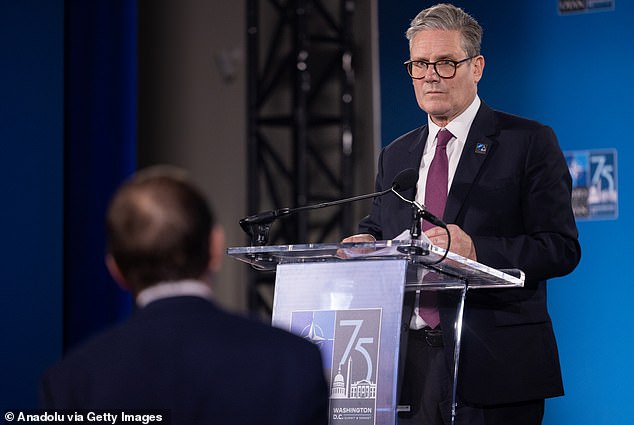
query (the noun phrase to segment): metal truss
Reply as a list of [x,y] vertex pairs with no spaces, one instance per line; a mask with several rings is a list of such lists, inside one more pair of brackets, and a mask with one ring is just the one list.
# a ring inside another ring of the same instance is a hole
[[[248,214],[287,207],[291,208],[350,197],[353,189],[353,90],[354,86],[352,21],[355,7],[355,0],[247,0],[248,77]],[[352,234],[352,209],[342,206],[299,212],[272,223],[268,244],[315,243],[338,240],[344,235]],[[249,309],[253,313],[270,315],[274,276],[253,271],[250,281]]]

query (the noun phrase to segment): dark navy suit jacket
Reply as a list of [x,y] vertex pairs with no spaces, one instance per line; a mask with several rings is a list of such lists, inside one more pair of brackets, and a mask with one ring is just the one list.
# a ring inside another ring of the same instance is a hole
[[[568,274],[577,266],[581,255],[577,230],[571,207],[571,179],[566,162],[552,129],[539,123],[493,110],[482,103],[473,122],[450,189],[443,218],[445,222],[459,225],[474,241],[478,262],[500,269],[520,268],[526,275],[525,287],[520,289],[472,290],[467,296],[458,389],[461,397],[468,402],[485,405],[507,403],[563,395],[563,388],[556,343],[546,303],[546,279]],[[380,191],[390,187],[395,176],[405,168],[418,169],[429,130],[426,125],[402,136],[383,149],[379,159],[376,190]],[[371,212],[360,224],[360,232],[373,234],[377,239],[390,239],[410,227],[412,214],[410,205],[389,194],[373,201]],[[440,294],[441,327],[445,330],[446,342],[452,346],[455,300],[447,290]],[[402,194],[409,199],[414,199],[415,188]]]
[[327,424],[328,394],[319,351],[313,344],[287,332],[224,312],[205,299],[187,296],[158,300],[137,311],[129,321],[97,337],[72,353],[44,374],[41,387],[42,407],[61,409],[170,409],[172,424],[268,424],[272,425]]

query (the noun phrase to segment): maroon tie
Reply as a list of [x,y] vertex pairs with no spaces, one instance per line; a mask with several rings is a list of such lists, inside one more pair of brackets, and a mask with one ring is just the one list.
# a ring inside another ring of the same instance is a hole
[[[444,212],[447,197],[448,183],[448,159],[446,151],[447,144],[453,136],[451,132],[445,129],[441,129],[437,135],[437,143],[434,157],[430,165],[427,176],[424,203],[427,209],[434,215],[442,219]],[[424,220],[423,225],[423,230],[429,230],[433,225]]]
[[[448,159],[446,151],[447,144],[453,136],[451,132],[445,129],[441,129],[437,135],[437,143],[434,157],[430,165],[427,176],[424,203],[427,209],[434,215],[440,218],[443,217],[447,197],[448,187]],[[437,307],[436,290],[421,291],[419,303],[419,315],[432,329],[437,327],[440,322],[439,313]],[[424,231],[430,229],[433,225],[424,220],[422,226]]]

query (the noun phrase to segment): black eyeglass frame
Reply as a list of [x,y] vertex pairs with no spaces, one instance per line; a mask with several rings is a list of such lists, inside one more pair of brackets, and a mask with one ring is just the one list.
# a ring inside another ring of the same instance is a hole
[[[447,79],[451,79],[455,77],[459,65],[478,56],[478,55],[472,56],[459,61],[456,61],[448,59],[444,59],[433,62],[429,62],[422,60],[409,60],[404,62],[404,65],[409,76],[413,79],[423,79],[426,77],[424,75],[420,77],[414,77],[411,72],[412,64],[415,63],[421,63],[426,66],[425,73],[426,73],[429,67],[433,65],[434,71],[440,78]],[[453,64],[453,74],[448,77],[443,76],[438,72],[437,65],[438,63],[449,64]]]

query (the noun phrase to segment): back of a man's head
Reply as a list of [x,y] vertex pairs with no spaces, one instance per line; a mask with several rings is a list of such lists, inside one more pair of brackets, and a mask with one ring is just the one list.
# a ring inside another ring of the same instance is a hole
[[175,168],[162,166],[149,168],[139,172],[121,186],[112,199],[107,214],[107,236],[108,252],[114,260],[126,283],[133,292],[137,293],[143,289],[156,283],[200,278],[208,269],[210,257],[210,233],[214,223],[213,214],[203,195],[186,176],[184,172]]

